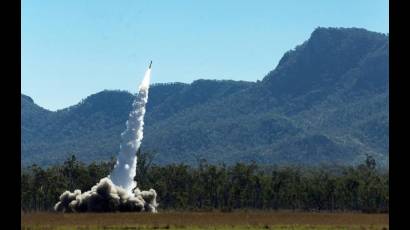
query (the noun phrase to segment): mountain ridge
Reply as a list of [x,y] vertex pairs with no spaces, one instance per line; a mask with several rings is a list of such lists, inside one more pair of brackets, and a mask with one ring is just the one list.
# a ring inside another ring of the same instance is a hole
[[[374,155],[383,165],[388,163],[388,36],[378,33],[355,28],[326,28],[318,27],[307,41],[284,54],[278,65],[260,81],[253,82],[224,80],[197,80],[190,84],[178,83],[155,84],[151,86],[146,115],[143,149],[157,151],[156,162],[160,164],[184,162],[193,164],[201,157],[213,163],[221,162],[252,161],[270,164],[313,164],[324,163],[353,164],[363,159],[365,154]],[[134,95],[123,91],[102,91],[88,97],[78,104],[46,115],[46,122],[37,125],[27,121],[47,112],[33,106],[34,101],[22,95],[22,131],[31,128],[32,132],[22,132],[22,165],[37,162],[44,165],[62,161],[69,152],[78,154],[78,158],[87,162],[115,157],[119,149],[120,135],[124,128]]]

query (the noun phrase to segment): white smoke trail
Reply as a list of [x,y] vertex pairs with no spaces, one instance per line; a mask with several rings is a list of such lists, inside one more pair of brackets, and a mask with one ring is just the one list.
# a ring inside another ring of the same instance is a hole
[[59,197],[59,200],[54,207],[55,211],[70,212],[102,212],[125,211],[143,211],[155,213],[157,212],[156,192],[153,188],[147,191],[142,191],[136,187],[135,179],[137,159],[136,154],[141,144],[143,137],[143,132],[145,109],[146,104],[148,100],[148,94],[150,79],[151,67],[145,73],[143,81],[140,85],[138,94],[132,105],[132,110],[126,123],[126,129],[121,135],[121,139],[120,152],[115,166],[112,173],[107,177],[103,178],[94,186],[90,190],[83,193],[79,190],[75,190],[74,192],[66,191]]
[[143,80],[139,87],[139,91],[137,96],[133,103],[132,111],[130,112],[125,131],[121,135],[121,139],[120,152],[115,166],[112,173],[108,176],[114,184],[121,187],[130,194],[132,194],[132,189],[136,187],[136,182],[133,180],[136,173],[136,168],[137,160],[136,153],[140,147],[143,136],[144,116],[146,111],[145,106],[148,100],[148,93],[150,80],[151,68],[149,68],[145,73]]

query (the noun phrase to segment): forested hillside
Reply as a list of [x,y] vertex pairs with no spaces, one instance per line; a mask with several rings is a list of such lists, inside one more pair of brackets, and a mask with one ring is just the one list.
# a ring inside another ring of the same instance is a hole
[[[303,164],[314,165],[323,163],[352,164],[362,162],[366,154],[373,155],[381,165],[388,165],[388,124],[389,120],[388,105],[389,93],[388,89],[389,69],[388,56],[389,44],[387,35],[354,28],[317,28],[307,41],[284,54],[277,67],[265,76],[263,80],[257,82],[198,80],[190,84],[174,83],[153,85],[150,89],[142,148],[157,152],[155,162],[161,164],[180,162],[191,164],[202,158],[207,159],[210,163],[223,162],[229,164],[240,161],[248,162],[252,160],[264,164]],[[70,154],[75,154],[80,161],[108,160],[116,155],[119,149],[120,135],[124,128],[133,98],[131,93],[120,91],[103,91],[88,97],[77,105],[54,112],[48,111],[36,105],[29,97],[22,95],[22,165],[34,163],[45,165],[61,162]]]

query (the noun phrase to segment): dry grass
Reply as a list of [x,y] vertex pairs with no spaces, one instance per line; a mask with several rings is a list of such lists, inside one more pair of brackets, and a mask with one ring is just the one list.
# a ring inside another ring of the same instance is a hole
[[211,212],[206,213],[186,212],[178,213],[160,213],[156,214],[142,213],[107,213],[99,214],[95,213],[73,214],[47,213],[36,213],[22,214],[21,221],[22,229],[175,229],[267,229],[388,229],[389,219],[388,214],[368,214],[336,213],[303,213],[281,212],[227,213]]

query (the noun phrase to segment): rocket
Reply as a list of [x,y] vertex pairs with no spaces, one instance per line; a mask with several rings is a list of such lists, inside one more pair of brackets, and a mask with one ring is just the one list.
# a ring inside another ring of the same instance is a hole
[[151,59],[149,66],[149,69],[151,69],[152,61]]

